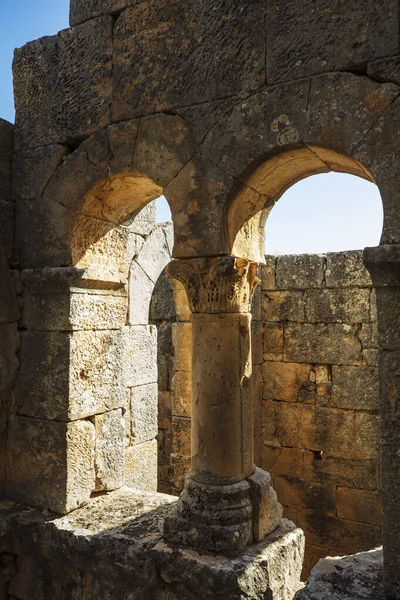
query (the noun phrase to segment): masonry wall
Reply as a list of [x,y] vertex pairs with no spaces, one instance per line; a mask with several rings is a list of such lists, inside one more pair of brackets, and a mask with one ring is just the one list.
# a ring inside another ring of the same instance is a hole
[[262,269],[261,305],[263,325],[262,402],[262,444],[256,439],[262,467],[273,474],[273,484],[287,516],[304,529],[306,536],[306,573],[321,556],[352,553],[374,547],[380,543],[379,440],[378,378],[377,365],[377,332],[375,294],[368,273],[362,265],[362,252],[346,252],[334,254],[267,257],[267,264]]

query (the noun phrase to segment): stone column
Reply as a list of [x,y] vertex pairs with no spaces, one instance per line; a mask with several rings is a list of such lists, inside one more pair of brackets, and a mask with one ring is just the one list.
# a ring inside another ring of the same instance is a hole
[[364,252],[364,262],[370,273],[376,289],[378,320],[379,370],[381,430],[382,518],[385,589],[387,599],[400,600],[400,400],[400,245],[384,245],[374,248],[366,248]]
[[251,316],[250,311],[252,295],[257,283],[257,264],[243,259],[227,256],[195,259],[174,260],[168,267],[169,276],[180,281],[186,289],[192,312],[192,468],[179,501],[177,515],[165,523],[165,537],[170,541],[228,555],[239,553],[251,542],[258,541],[277,526],[281,518],[281,510],[270,484],[270,476],[254,466],[253,435],[253,410],[251,392]]

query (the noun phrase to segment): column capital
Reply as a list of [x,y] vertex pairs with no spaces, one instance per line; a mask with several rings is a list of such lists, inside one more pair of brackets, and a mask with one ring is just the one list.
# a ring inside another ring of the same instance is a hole
[[167,267],[168,277],[179,280],[184,286],[187,293],[192,313],[250,313],[253,292],[259,281],[257,277],[258,263],[228,255],[220,257],[211,257],[173,260]]

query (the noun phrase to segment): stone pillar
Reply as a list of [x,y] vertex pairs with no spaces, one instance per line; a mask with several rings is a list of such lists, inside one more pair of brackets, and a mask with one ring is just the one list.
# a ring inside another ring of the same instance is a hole
[[376,289],[378,321],[379,367],[381,430],[382,514],[383,546],[384,552],[384,572],[386,599],[400,600],[400,428],[400,245],[384,245],[374,248],[366,248],[364,252],[364,262],[370,273]]
[[253,411],[251,389],[251,317],[250,310],[253,291],[257,284],[257,263],[229,256],[176,260],[168,266],[169,277],[179,280],[186,289],[192,313],[192,468],[179,501],[176,518],[167,520],[164,532],[167,539],[174,542],[228,555],[240,553],[248,543],[259,541],[279,524],[281,517],[281,508],[271,487],[269,475],[254,467],[253,432]]

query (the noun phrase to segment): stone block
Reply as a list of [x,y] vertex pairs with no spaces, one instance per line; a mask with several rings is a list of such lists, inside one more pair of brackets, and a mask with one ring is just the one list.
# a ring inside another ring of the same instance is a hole
[[280,290],[317,288],[323,287],[324,275],[324,257],[319,255],[288,255],[277,257],[276,278],[276,287]]
[[337,288],[372,287],[372,282],[368,271],[363,263],[363,256],[362,251],[349,251],[337,253],[327,253],[326,258],[326,286],[329,288]]
[[173,416],[187,417],[191,416],[192,386],[192,375],[190,371],[178,371],[173,374],[171,385],[171,408]]
[[19,335],[16,323],[4,323],[0,325],[0,390],[5,390],[11,388],[16,376],[19,364],[17,353],[20,344]]
[[11,201],[12,171],[13,149],[13,132],[14,126],[4,119],[0,119],[0,137],[1,141],[0,156],[0,201],[7,202]]
[[15,215],[16,225],[15,243],[16,247],[16,254],[20,265],[24,268],[31,268],[65,266],[71,264],[70,250],[68,246],[68,235],[70,224],[71,212],[65,207],[47,196],[36,200],[17,202]]
[[304,310],[303,296],[302,292],[290,291],[282,291],[270,292],[270,291],[262,295],[262,318],[266,321],[273,321],[288,322],[292,321],[297,322],[301,322],[305,321]]
[[150,306],[150,318],[152,322],[157,321],[175,321],[177,308],[176,309],[174,294],[171,283],[167,277],[165,269],[160,275],[154,288]]
[[[362,11],[359,5],[351,3],[345,6],[339,0],[331,1],[325,0],[316,6],[309,0],[305,2],[298,2],[282,5],[277,0],[268,5],[267,22],[267,79],[270,84],[300,78],[325,71],[348,70],[363,65],[366,61],[396,54],[398,50],[398,32],[395,26],[398,16],[398,6],[395,0],[375,2],[369,1],[363,4]],[[342,34],[338,40],[338,30]]]
[[152,440],[126,448],[125,459],[125,484],[143,491],[156,491],[157,487],[157,440]]
[[191,323],[185,323],[181,322],[172,324],[172,339],[174,351],[174,369],[177,371],[191,371],[192,367],[192,327]]
[[168,391],[158,391],[158,429],[171,429],[171,398],[172,394]]
[[152,440],[157,436],[158,428],[157,418],[158,402],[158,385],[155,383],[132,388],[131,393],[131,431],[133,443],[137,444]]
[[303,451],[296,448],[283,447],[277,444],[274,446],[264,444],[262,455],[263,459],[262,465],[265,470],[270,472],[276,476],[286,476],[289,478],[296,478],[300,480],[303,478]]
[[14,202],[5,202],[0,200],[0,237],[2,246],[9,261],[14,257]]
[[70,5],[70,25],[73,26],[94,18],[107,14],[113,15],[130,6],[135,6],[140,0],[71,0]]
[[[167,5],[159,0],[151,3],[141,3],[137,6],[124,11],[117,20],[114,32],[114,79],[113,120],[118,121],[141,115],[165,111],[175,106],[187,106],[221,97],[231,96],[246,90],[258,89],[265,79],[265,38],[263,21],[265,16],[264,4],[257,0],[243,7],[227,1],[217,6],[209,2],[182,5],[174,0]],[[175,61],[169,60],[173,54]],[[146,61],[141,60],[145,53]]]
[[20,359],[21,366],[16,383],[16,397],[18,414],[38,418],[63,421],[73,420],[125,406],[122,366],[122,346],[121,333],[117,331],[78,331],[71,334],[64,332],[24,332],[22,336]]
[[115,124],[109,125],[107,129],[108,140],[111,151],[110,166],[112,174],[125,173],[133,171],[133,162],[134,152],[138,131],[139,119],[134,120],[130,120]]
[[289,362],[355,365],[360,364],[361,360],[361,346],[357,334],[357,327],[345,324],[305,324],[293,325],[289,324],[285,326],[284,339],[284,358]]
[[352,324],[369,322],[370,318],[370,289],[342,289],[340,290],[306,290],[304,297],[306,321],[310,323],[343,323]]
[[115,410],[97,415],[90,420],[94,423],[95,435],[95,491],[110,491],[118,488],[124,485],[124,464],[125,438],[125,424],[121,409]]
[[123,366],[124,380],[127,387],[134,387],[157,382],[157,330],[155,326],[150,325],[148,326],[137,326],[125,327],[123,330]]
[[52,422],[22,417],[17,417],[9,422],[7,468],[7,493],[8,497],[28,505],[47,509],[64,514],[75,509],[88,501],[95,486],[94,455],[95,439],[93,424],[87,421],[76,421],[72,423]]
[[251,326],[251,343],[252,357],[253,373],[255,365],[261,365],[263,362],[263,324],[261,320],[256,321],[252,319]]
[[150,202],[143,207],[133,213],[129,219],[125,223],[131,232],[145,237],[149,236],[157,226],[156,222],[157,200],[155,200]]
[[271,478],[269,474],[261,469],[256,468],[252,476],[247,479],[250,485],[250,492],[252,500],[253,512],[253,542],[261,542],[266,536],[277,528],[281,522],[283,510],[277,499],[277,495],[271,486]]
[[104,16],[73,28],[62,31],[56,36],[47,37],[31,42],[16,50],[13,67],[15,88],[16,121],[15,130],[16,149],[34,148],[54,143],[66,143],[87,136],[108,124],[110,119],[109,113],[112,85],[111,77],[112,65],[112,36],[113,20],[111,16]]
[[154,287],[154,283],[148,276],[135,260],[133,260],[130,266],[129,273],[129,325],[146,325],[149,321],[149,313]]
[[368,523],[375,525],[380,526],[382,521],[380,494],[373,491],[353,489],[345,487],[337,487],[337,516],[341,518],[348,519],[354,521]]
[[136,260],[138,264],[154,284],[156,283],[160,275],[171,259],[163,225],[158,225],[151,233],[144,243]]
[[13,282],[12,275],[10,271],[6,257],[0,245],[0,287],[1,291],[0,300],[0,324],[5,323],[10,323],[19,319],[20,313],[19,306]]
[[299,394],[304,387],[309,383],[310,370],[310,366],[306,364],[271,362],[265,362],[262,366],[262,373],[264,385],[263,388],[263,398],[266,400],[277,400],[289,402],[297,402],[299,399]]
[[265,265],[261,265],[261,288],[268,291],[276,289],[276,265],[277,259],[275,256],[267,255],[265,257]]
[[173,453],[184,456],[189,457],[191,454],[191,421],[189,418],[179,417],[172,416],[172,430],[173,440],[172,447]]
[[379,381],[377,368],[350,366],[334,366],[332,368],[332,401],[335,406],[343,409],[376,411],[379,410]]
[[69,148],[61,145],[51,145],[22,152],[15,153],[13,161],[13,181],[14,179],[13,191],[16,200],[33,200],[41,197],[47,184],[56,170],[61,164],[63,160],[70,152]]
[[362,323],[359,329],[359,334],[358,334],[363,350],[368,349],[378,349],[378,329],[376,321],[371,323]]
[[398,350],[400,347],[400,308],[398,288],[392,287],[387,288],[379,288],[376,290],[377,296],[378,319],[379,325],[378,334],[379,350]]
[[370,61],[367,66],[367,70],[368,76],[379,81],[389,81],[400,85],[400,56],[394,56],[392,57],[387,57],[373,61]]
[[344,457],[340,457],[324,454],[321,455],[312,451],[304,452],[304,477],[306,481],[311,481],[321,483],[327,483],[331,482],[338,485],[353,488],[360,488],[370,490],[376,490],[379,485],[379,466],[376,459],[359,459]]
[[373,548],[381,543],[379,527],[364,523],[360,523],[336,517],[319,514],[314,511],[310,511],[301,513],[298,525],[303,529],[310,543],[317,546],[323,546],[329,538],[330,544],[337,551],[345,553],[353,553],[366,548]]
[[271,323],[268,322],[264,324],[263,345],[263,353],[282,353],[284,348],[283,346],[284,336],[284,332],[283,325],[281,324],[271,322]]
[[314,484],[289,476],[279,476],[274,475],[274,487],[280,501],[284,506],[295,507],[301,512],[303,510],[312,510],[322,515],[328,515],[335,516],[336,512],[336,486],[332,484]]
[[367,459],[371,458],[377,460],[379,459],[380,444],[380,416],[375,414],[371,414],[359,412],[356,415],[355,425],[356,433],[356,446],[354,456],[358,458]]

